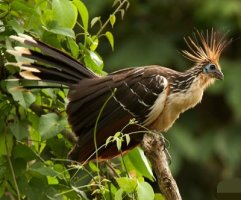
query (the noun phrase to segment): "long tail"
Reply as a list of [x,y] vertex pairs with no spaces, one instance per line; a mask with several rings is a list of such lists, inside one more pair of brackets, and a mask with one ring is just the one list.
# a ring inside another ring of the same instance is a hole
[[[127,127],[126,126],[133,117],[124,107],[121,102],[126,102],[130,99],[130,105],[133,105],[138,99],[136,94],[131,87],[137,87],[133,85],[141,80],[144,72],[139,69],[135,71],[132,69],[121,71],[117,78],[118,71],[114,74],[103,77],[99,77],[80,63],[68,55],[33,38],[22,33],[17,36],[11,36],[12,39],[30,47],[31,48],[19,47],[15,47],[14,50],[7,50],[11,55],[27,58],[28,62],[22,62],[12,63],[21,69],[20,74],[24,79],[47,81],[61,84],[70,87],[69,96],[69,103],[66,109],[68,116],[68,121],[79,140],[69,154],[69,158],[81,162],[91,159],[95,159],[96,152],[95,135],[93,134],[97,129],[96,137],[97,147],[101,147],[98,153],[99,159],[106,159],[113,158],[121,153],[116,147],[115,143],[111,143],[106,146],[106,140],[125,127],[124,133],[136,132],[141,128],[134,123]],[[139,142],[140,138],[134,139],[134,135],[129,145],[123,143],[122,148],[124,152],[136,146]],[[116,101],[112,94],[116,87],[120,89],[115,94],[122,101]],[[108,104],[103,106],[109,98]],[[98,127],[95,125],[98,118]],[[129,97],[124,100],[126,94]],[[32,86],[35,88],[40,86]],[[99,111],[104,108],[101,112]]]
[[[74,59],[72,57],[65,53],[44,43],[41,42],[34,38],[24,34],[18,34],[18,36],[14,35],[10,36],[10,38],[30,47],[31,48],[20,47],[18,46],[14,47],[14,50],[8,50],[6,51],[16,57],[20,56],[26,58],[28,58],[26,62],[8,63],[16,66],[21,69],[20,76],[25,79],[32,80],[39,80],[47,82],[52,82],[61,84],[69,86],[78,83],[81,79],[92,78],[98,76],[88,69],[81,63]],[[33,48],[36,48],[40,51],[33,50]]]

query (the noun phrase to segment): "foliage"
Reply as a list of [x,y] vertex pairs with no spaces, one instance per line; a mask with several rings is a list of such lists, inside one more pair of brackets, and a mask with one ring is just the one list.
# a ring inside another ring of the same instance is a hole
[[[113,199],[117,200],[126,199],[135,199],[144,200],[162,199],[161,194],[155,194],[150,184],[146,182],[144,177],[154,182],[153,174],[148,162],[141,149],[136,149],[126,156],[117,159],[112,162],[100,163],[91,162],[87,165],[72,162],[66,159],[68,153],[73,145],[69,140],[71,130],[68,125],[65,109],[68,102],[67,97],[68,90],[64,87],[59,89],[36,89],[29,91],[20,91],[15,88],[21,84],[28,85],[33,85],[35,81],[5,81],[6,78],[13,79],[17,69],[13,66],[7,65],[7,71],[3,63],[11,62],[15,59],[6,53],[6,49],[12,49],[12,44],[8,36],[19,33],[27,33],[33,35],[41,40],[69,53],[74,57],[82,62],[96,73],[102,75],[106,73],[103,71],[104,63],[101,57],[97,52],[100,40],[105,37],[109,43],[112,50],[114,49],[114,37],[110,30],[106,31],[107,27],[113,28],[119,15],[122,19],[130,3],[126,0],[116,0],[113,4],[113,11],[105,21],[99,17],[94,17],[91,21],[87,7],[81,0],[58,0],[44,1],[36,0],[32,1],[16,0],[10,1],[1,1],[0,7],[1,13],[1,34],[0,38],[1,44],[1,88],[0,99],[1,119],[0,128],[1,132],[0,137],[0,199],[32,199],[36,200],[49,199]],[[119,132],[106,143],[116,142],[120,152],[122,142],[129,142],[131,138]]]

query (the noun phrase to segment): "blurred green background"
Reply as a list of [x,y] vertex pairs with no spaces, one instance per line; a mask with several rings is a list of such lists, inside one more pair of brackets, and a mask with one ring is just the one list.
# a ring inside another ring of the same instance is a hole
[[[204,30],[213,28],[222,32],[228,32],[227,37],[233,39],[232,44],[226,48],[221,57],[220,61],[225,77],[224,81],[219,81],[206,91],[201,104],[181,115],[181,116],[166,136],[169,141],[169,148],[172,158],[171,168],[175,176],[184,200],[210,200],[215,199],[217,185],[220,181],[229,179],[235,177],[241,177],[241,57],[241,42],[240,38],[241,30],[241,1],[233,0],[228,1],[224,0],[204,0],[200,1],[188,0],[177,1],[171,0],[132,0],[123,21],[119,21],[113,31],[115,39],[115,49],[113,53],[107,41],[99,47],[98,52],[102,55],[105,62],[105,70],[109,72],[125,67],[140,66],[154,64],[170,67],[177,70],[185,70],[192,66],[192,63],[188,61],[180,55],[180,50],[186,49],[183,37],[191,34],[195,29]],[[108,18],[111,8],[112,0],[98,1],[89,1],[85,1],[91,16],[100,16]]]

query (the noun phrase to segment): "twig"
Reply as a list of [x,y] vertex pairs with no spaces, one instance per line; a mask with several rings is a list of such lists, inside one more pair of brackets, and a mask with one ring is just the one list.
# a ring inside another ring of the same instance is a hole
[[169,168],[168,160],[168,156],[166,154],[164,150],[164,142],[160,135],[156,134],[151,134],[146,133],[144,136],[141,144],[145,154],[151,163],[154,171],[156,175],[159,187],[166,200],[182,200],[180,193],[175,180],[174,179]]
[[[103,112],[106,106],[113,96],[116,90],[113,91],[113,92],[104,103],[99,112],[95,123],[94,130],[94,144],[95,148],[96,160],[96,164],[97,168],[99,168],[98,155],[98,150],[97,137],[97,133],[98,125],[101,115]],[[98,176],[98,180],[101,186],[101,183],[99,171],[97,171]]]
[[[96,35],[97,39],[106,27],[110,21],[110,19],[109,17],[106,21],[100,28]],[[116,8],[112,14],[113,15],[114,15],[118,12],[119,12],[123,5],[129,1],[124,0],[124,1],[121,2],[121,0],[119,6]]]

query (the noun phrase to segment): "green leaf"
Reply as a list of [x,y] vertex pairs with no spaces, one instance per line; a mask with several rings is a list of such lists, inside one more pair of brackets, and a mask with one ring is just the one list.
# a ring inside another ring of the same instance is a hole
[[49,167],[46,167],[43,163],[37,162],[35,164],[31,165],[32,166],[28,169],[31,171],[33,171],[45,176],[50,176],[52,177],[57,176],[60,174],[56,172],[56,171]]
[[54,27],[49,28],[51,27],[42,27],[44,28],[48,31],[52,33],[53,33],[69,37],[74,38],[75,38],[75,34],[73,30],[69,28],[65,27],[57,26],[57,25]]
[[24,27],[21,25],[20,24],[17,20],[10,20],[7,22],[9,26],[11,26],[14,30],[15,31],[18,33],[23,33],[24,31]]
[[28,188],[27,189],[26,194],[29,200],[30,199],[39,200],[48,199],[46,195],[46,191],[49,187],[49,185],[47,183],[46,179],[42,179],[34,177],[31,177],[31,179],[28,184]]
[[156,193],[154,199],[155,200],[165,200],[164,196],[162,194],[158,193]]
[[120,138],[116,138],[116,143],[118,151],[121,151],[122,143],[122,139]]
[[47,180],[49,185],[58,185],[59,183],[58,179],[56,177],[48,176],[47,175]]
[[138,198],[138,200],[154,200],[154,192],[151,186],[151,185],[146,182],[138,182],[137,192]]
[[103,61],[99,55],[95,52],[87,50],[86,55],[85,53],[84,61],[87,67],[89,68],[96,73],[101,74],[102,72],[103,65]]
[[26,173],[27,168],[27,164],[26,160],[25,160],[21,158],[17,158],[13,160],[12,163],[14,169],[14,173],[16,177],[21,176],[25,173]]
[[4,119],[9,113],[13,106],[10,102],[8,98],[5,97],[0,94],[0,110],[1,112],[0,119],[2,122],[0,124],[0,132],[3,132],[3,130],[6,124],[4,123]]
[[36,157],[36,156],[32,149],[25,145],[20,143],[19,143],[14,147],[13,152],[14,159],[15,158],[22,158],[26,160],[26,161],[30,161],[35,159]]
[[[35,100],[35,96],[30,92],[21,92],[19,93],[16,93],[13,95],[15,100],[18,100],[20,105],[22,105],[26,110]],[[22,95],[20,94],[21,93],[22,93]]]
[[144,176],[153,181],[154,181],[154,176],[152,170],[148,161],[143,151],[139,148],[135,148],[126,155],[129,159],[136,170],[142,174]]
[[10,134],[6,134],[6,137],[3,133],[1,134],[0,135],[0,156],[3,155],[7,155],[7,153],[11,152],[13,145],[13,136]]
[[114,136],[109,136],[106,140],[105,146],[107,146],[111,141],[112,143],[113,137]]
[[116,139],[120,137],[122,133],[120,132],[116,132],[114,136],[114,139]]
[[79,55],[80,51],[79,52],[79,47],[75,40],[69,37],[67,39],[70,50],[73,57],[77,59]]
[[125,9],[127,10],[129,8],[130,4],[129,0],[128,2],[127,0],[127,4]]
[[89,163],[89,166],[93,172],[99,172],[100,170],[99,169],[95,164],[95,162],[94,164],[91,160]]
[[46,143],[41,142],[41,136],[39,132],[36,130],[38,130],[39,120],[40,117],[35,114],[31,112],[29,112],[28,115],[28,119],[27,119],[31,124],[30,130],[29,133],[31,140],[33,140],[31,144],[32,148],[34,149],[39,153],[41,153],[41,151],[44,147],[45,145],[46,147]]
[[128,146],[130,142],[131,138],[130,140],[130,135],[129,134],[125,134],[126,142],[127,147]]
[[125,177],[120,177],[122,178],[116,178],[116,180],[120,188],[121,188],[126,192],[128,193],[133,192],[135,191],[138,185],[137,180]]
[[113,27],[116,21],[116,16],[112,14],[112,16],[111,14],[109,19],[110,19],[111,26]]
[[114,49],[114,38],[112,33],[108,31],[105,33],[105,35],[109,42],[112,48],[113,51]]
[[91,38],[91,44],[90,49],[91,51],[95,51],[98,46],[99,42],[98,38],[94,36],[94,37]]
[[0,156],[0,180],[3,180],[7,173],[8,168],[7,165],[8,167],[6,159],[4,156]]
[[46,141],[46,145],[51,149],[53,154],[57,157],[66,157],[67,153],[68,153],[68,149],[66,148],[67,144],[67,140],[66,142],[64,138],[59,138],[63,135],[60,134],[58,135],[56,136],[58,137],[54,137],[50,138]]
[[120,9],[121,15],[122,20],[123,19],[125,14],[125,10],[124,9]]
[[0,18],[2,18],[8,13],[10,8],[9,9],[9,4],[2,2],[1,1],[0,8]]
[[34,14],[35,15],[37,14],[35,9],[32,8],[29,4],[24,1],[12,1],[11,6],[11,10],[21,11],[23,12],[25,16],[32,15]]
[[73,0],[73,4],[75,5],[78,10],[79,14],[80,14],[83,25],[85,32],[89,31],[88,30],[89,15],[88,10],[83,2],[79,0]]
[[94,17],[91,21],[91,29],[99,20],[99,23],[101,18],[99,17]]
[[18,85],[18,82],[13,82],[9,81],[8,83],[7,81],[7,88],[9,92],[12,96],[15,101],[16,101],[22,106],[26,109],[35,101],[35,97],[31,92],[27,91],[19,91],[16,89],[15,88],[20,85]]
[[28,176],[28,179],[26,175],[25,177],[26,171],[24,175],[23,173],[23,175],[18,177],[17,181],[19,189],[21,194],[25,194],[27,190],[29,182],[28,183],[29,178]]
[[14,88],[18,86],[18,82],[13,82],[9,81],[8,83],[7,81],[7,86],[9,93],[11,93],[12,96],[15,101],[16,101],[22,106],[26,109],[35,101],[35,97],[31,92],[27,91],[21,92],[23,91],[19,91],[16,89]]
[[57,24],[58,24],[57,20],[59,19],[53,19],[55,18],[54,15],[53,10],[51,9],[45,8],[47,9],[44,9],[41,16],[40,15],[40,20],[43,25],[43,26],[47,26],[48,28],[49,24],[50,24],[54,22]]
[[54,20],[58,21],[59,26],[64,27],[62,28],[67,28],[71,29],[75,26],[77,19],[77,10],[75,6],[70,2],[72,1],[66,0],[53,0],[52,3],[52,8],[53,12]]
[[38,130],[41,136],[45,139],[51,138],[52,137],[56,135],[62,131],[66,127],[67,123],[66,119],[62,118],[60,118],[57,114],[53,113],[47,113],[49,114],[42,115],[39,120],[39,125]]
[[2,197],[4,195],[5,191],[9,190],[8,189],[8,185],[7,181],[2,181],[1,185],[0,186],[0,197]]
[[116,191],[115,196],[115,200],[122,200],[122,198],[123,200],[122,195],[124,191],[121,187],[120,189]]
[[70,178],[71,177],[69,173],[69,169],[68,171],[65,166],[62,164],[54,164],[54,169],[58,174],[59,172],[58,178],[65,179],[66,181],[66,178]]
[[22,139],[27,137],[29,133],[27,125],[24,121],[15,120],[13,124],[11,124],[10,129],[12,133],[15,137],[18,140],[22,140]]

